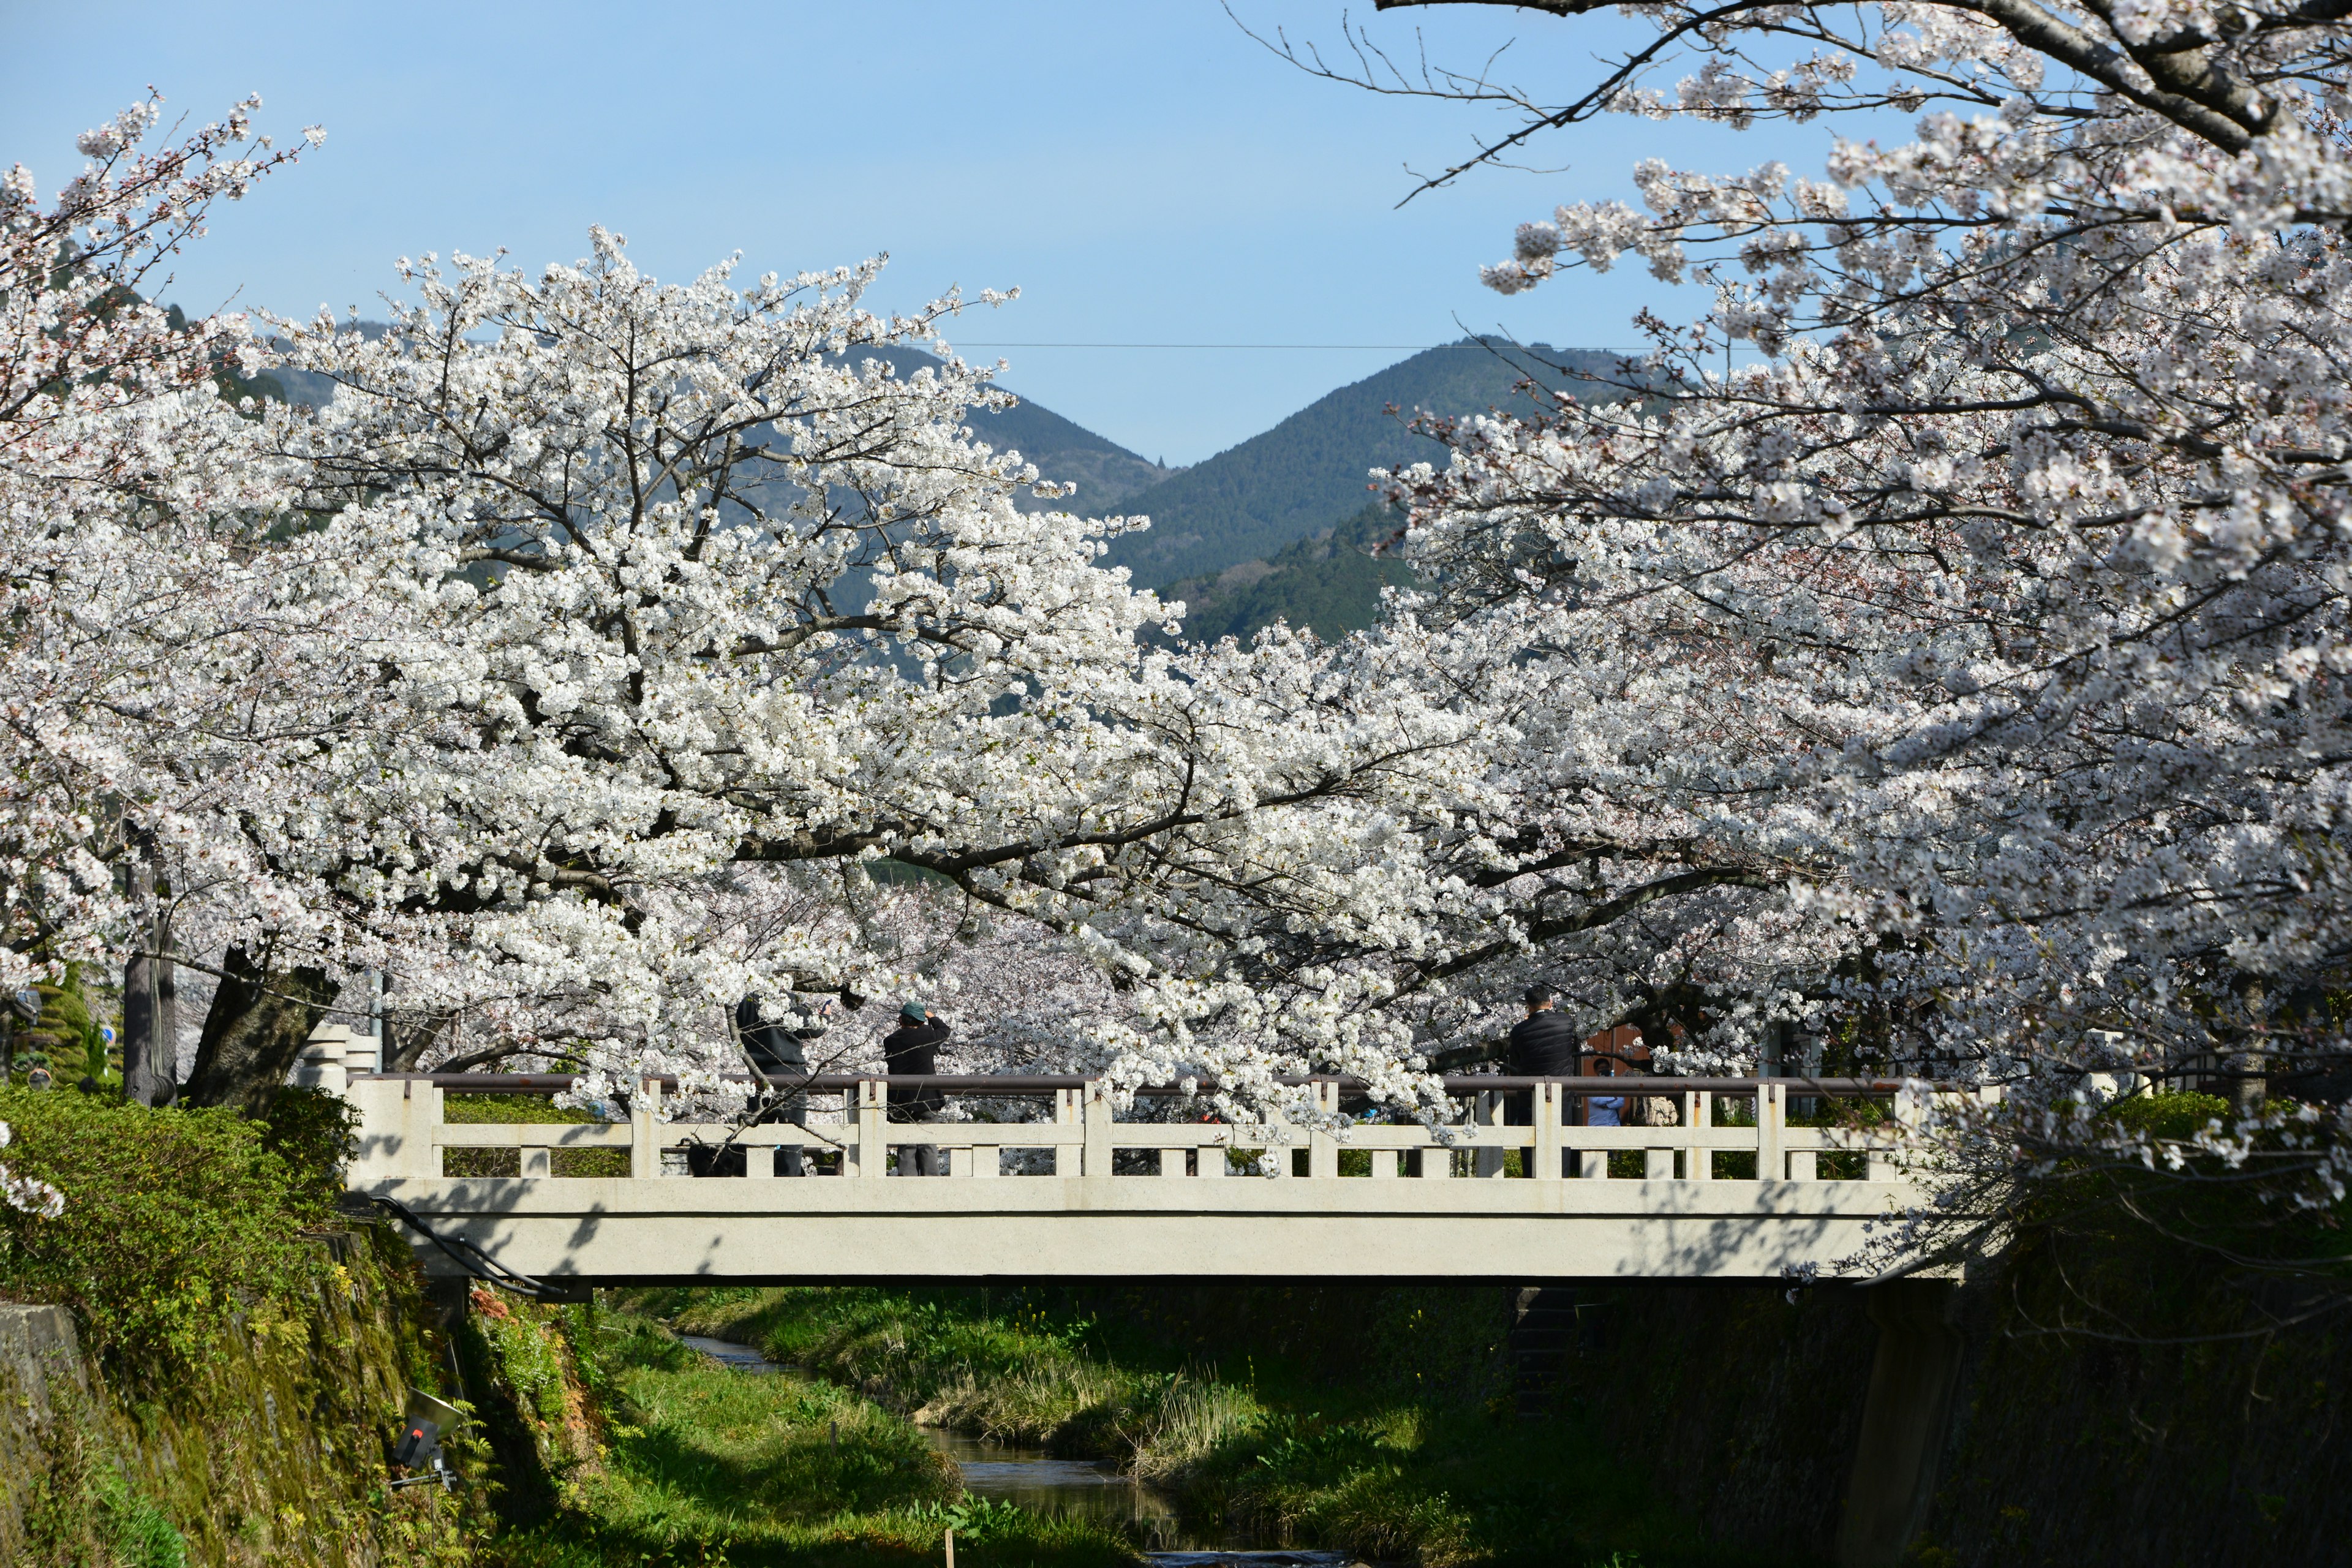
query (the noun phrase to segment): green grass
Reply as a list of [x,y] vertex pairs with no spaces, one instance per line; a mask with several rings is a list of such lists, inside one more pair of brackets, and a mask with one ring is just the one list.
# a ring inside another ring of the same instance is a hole
[[905,1420],[843,1387],[791,1375],[759,1376],[717,1366],[648,1320],[625,1313],[584,1311],[572,1318],[574,1357],[604,1416],[599,1459],[565,1476],[553,1516],[502,1537],[485,1555],[493,1568],[665,1568],[668,1565],[826,1568],[939,1562],[944,1530],[958,1529],[958,1563],[978,1568],[1034,1563],[1040,1568],[1097,1568],[1129,1561],[1127,1544],[1100,1525],[964,1501],[956,1473]]
[[[632,1304],[684,1330],[742,1341],[928,1422],[1117,1463],[1165,1489],[1194,1523],[1244,1522],[1269,1544],[1340,1548],[1389,1563],[1576,1565],[1636,1556],[1651,1568],[1758,1562],[1710,1548],[1695,1522],[1654,1502],[1643,1479],[1646,1458],[1612,1452],[1602,1435],[1567,1420],[1513,1420],[1493,1383],[1468,1383],[1433,1360],[1415,1373],[1405,1352],[1338,1373],[1282,1353],[1229,1349],[1221,1373],[1170,1322],[1153,1325],[1147,1308],[1106,1322],[1055,1292],[793,1288],[633,1292]],[[1400,1344],[1455,1345],[1456,1363],[1485,1353],[1461,1319],[1467,1293],[1393,1291],[1362,1315],[1396,1320],[1370,1329]]]

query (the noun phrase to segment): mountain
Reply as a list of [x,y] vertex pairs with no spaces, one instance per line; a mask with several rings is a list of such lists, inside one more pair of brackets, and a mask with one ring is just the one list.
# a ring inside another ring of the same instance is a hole
[[1511,404],[1516,384],[1529,377],[1545,385],[1572,385],[1576,370],[1611,370],[1618,356],[1591,351],[1555,351],[1541,343],[1524,348],[1500,340],[1470,339],[1423,352],[1325,396],[1264,433],[1118,500],[1120,511],[1149,514],[1152,529],[1115,542],[1105,563],[1129,567],[1138,584],[1152,586],[1216,574],[1244,563],[1269,560],[1290,544],[1350,520],[1368,504],[1370,469],[1444,459],[1444,447],[1406,428],[1415,412],[1465,416]]
[[[1076,497],[1046,503],[1024,495],[1017,501],[1026,510],[1046,507],[1072,507],[1090,516],[1125,510],[1123,500],[1179,470],[1163,468],[1025,398],[1009,411],[971,411],[966,417],[977,438],[998,450],[1016,449],[1047,479],[1077,484]],[[939,363],[937,357],[908,347],[872,347],[853,351],[856,358],[887,360],[905,377],[925,365]]]
[[1397,534],[1404,519],[1388,503],[1375,500],[1347,520],[1294,542],[1269,558],[1235,563],[1221,572],[1181,580],[1160,590],[1163,598],[1185,603],[1182,640],[1209,643],[1229,636],[1244,640],[1278,619],[1332,641],[1373,625],[1382,587],[1412,583],[1414,574],[1401,559],[1374,552]]

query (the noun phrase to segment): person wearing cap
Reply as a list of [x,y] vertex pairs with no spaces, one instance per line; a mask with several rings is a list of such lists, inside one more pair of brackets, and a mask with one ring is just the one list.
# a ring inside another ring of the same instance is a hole
[[[1549,986],[1538,984],[1528,987],[1522,996],[1528,1016],[1509,1032],[1507,1067],[1513,1077],[1563,1078],[1578,1076],[1581,1043],[1573,1024],[1555,1008],[1556,994]],[[1506,1121],[1513,1125],[1532,1125],[1534,1092],[1523,1091],[1508,1095],[1505,1107]]]
[[[950,1037],[949,1027],[920,1001],[910,999],[900,1009],[900,1026],[883,1038],[883,1047],[890,1076],[928,1076],[937,1072],[937,1048]],[[931,1121],[943,1104],[943,1098],[936,1089],[892,1085],[887,1090],[888,1119],[895,1121]],[[898,1174],[941,1175],[941,1155],[937,1145],[902,1145],[898,1157]]]
[[[756,998],[746,996],[739,1005],[735,1018],[746,1054],[758,1073],[786,1087],[809,1077],[805,1045],[826,1033],[823,1019],[830,1016],[834,1005],[828,1000],[814,1022],[798,1029],[764,1022]],[[805,1092],[787,1092],[783,1098],[759,1116],[760,1122],[805,1124],[809,1104]],[[803,1152],[798,1146],[778,1148],[775,1152],[775,1173],[781,1176],[800,1177],[805,1171]]]

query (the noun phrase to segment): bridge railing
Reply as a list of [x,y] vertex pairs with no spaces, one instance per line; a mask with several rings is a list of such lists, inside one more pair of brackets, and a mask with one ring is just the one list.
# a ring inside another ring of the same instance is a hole
[[[355,1075],[345,1089],[361,1111],[360,1151],[350,1173],[355,1185],[381,1178],[441,1178],[446,1149],[516,1149],[520,1178],[552,1178],[557,1151],[593,1148],[627,1149],[632,1180],[676,1175],[663,1155],[685,1146],[730,1144],[745,1150],[748,1179],[774,1179],[771,1150],[797,1148],[840,1176],[875,1180],[894,1173],[901,1149],[928,1146],[942,1152],[948,1177],[999,1178],[1008,1152],[1029,1152],[1037,1174],[1200,1180],[1257,1172],[1283,1180],[1500,1178],[1516,1149],[1523,1173],[1539,1180],[1611,1180],[1612,1155],[1639,1156],[1640,1180],[1696,1182],[1738,1179],[1809,1182],[1832,1177],[1822,1156],[1847,1152],[1849,1179],[1887,1183],[1900,1174],[1866,1126],[1792,1122],[1790,1102],[1891,1100],[1900,1086],[1888,1080],[1626,1078],[1539,1079],[1485,1076],[1446,1079],[1447,1091],[1465,1103],[1463,1122],[1439,1128],[1364,1120],[1333,1130],[1361,1087],[1341,1079],[1299,1079],[1320,1115],[1305,1122],[1118,1120],[1111,1085],[1077,1077],[821,1077],[774,1085],[794,1096],[841,1097],[840,1121],[763,1121],[748,1126],[663,1120],[664,1079],[642,1079],[624,1121],[599,1123],[447,1121],[446,1092],[543,1093],[570,1086],[570,1078],[548,1075]],[[891,1121],[890,1089],[923,1089],[979,1099],[1045,1100],[1047,1119],[1035,1121]],[[1617,1098],[1636,1125],[1591,1125],[1591,1101]],[[1753,1155],[1752,1177],[1718,1175],[1717,1154]],[[1342,1151],[1364,1151],[1364,1170],[1342,1174]],[[1180,1095],[1165,1088],[1136,1091],[1145,1100]]]

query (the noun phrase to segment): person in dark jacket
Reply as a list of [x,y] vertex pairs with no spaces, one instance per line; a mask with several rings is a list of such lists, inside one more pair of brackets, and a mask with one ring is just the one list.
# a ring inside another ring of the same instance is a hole
[[[1572,1023],[1555,1009],[1556,995],[1549,986],[1531,985],[1523,995],[1528,1016],[1509,1032],[1507,1063],[1510,1075],[1526,1077],[1559,1078],[1579,1076],[1582,1044]],[[1525,1091],[1511,1095],[1505,1108],[1507,1124],[1532,1125],[1534,1092]]]
[[[929,1076],[937,1071],[936,1049],[950,1037],[949,1027],[921,1002],[909,999],[901,1009],[900,1026],[883,1038],[887,1071],[892,1076]],[[944,1102],[937,1089],[892,1086],[887,1090],[888,1118],[895,1121],[931,1121]],[[898,1174],[932,1176],[942,1174],[940,1151],[935,1144],[902,1146],[898,1157]]]
[[[823,1022],[795,1029],[764,1022],[757,1001],[748,996],[740,1003],[735,1018],[748,1057],[756,1071],[785,1085],[808,1078],[806,1045],[826,1032]],[[760,1116],[761,1122],[805,1124],[808,1108],[806,1093],[789,1093]],[[799,1178],[805,1173],[803,1152],[799,1147],[779,1148],[775,1153],[776,1174]],[[828,1001],[824,1013],[830,1014],[832,1005]]]

